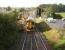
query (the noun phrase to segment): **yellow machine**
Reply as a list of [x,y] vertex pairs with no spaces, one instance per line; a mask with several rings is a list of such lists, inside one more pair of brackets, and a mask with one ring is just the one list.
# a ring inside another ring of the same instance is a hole
[[26,23],[26,31],[33,31],[34,26],[34,22],[32,20],[28,20]]

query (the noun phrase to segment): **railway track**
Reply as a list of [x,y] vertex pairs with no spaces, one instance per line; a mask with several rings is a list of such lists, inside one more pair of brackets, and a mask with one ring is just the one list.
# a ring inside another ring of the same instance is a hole
[[38,49],[41,50],[52,50],[51,47],[47,42],[47,40],[43,34],[36,29],[38,28],[35,29],[36,31],[35,35],[38,43]]
[[43,36],[42,33],[38,32],[38,31],[35,27],[35,31],[31,32],[25,32],[22,36],[18,43],[16,45],[15,49],[9,49],[12,50],[51,50],[46,40]]
[[27,32],[27,36],[25,40],[24,41],[24,45],[23,46],[25,47],[21,47],[24,49],[21,50],[51,50],[51,49],[46,41],[46,39],[41,35],[43,34],[37,31],[39,30],[35,29],[35,31],[31,32]]
[[34,36],[34,32],[27,32],[27,36],[25,40],[24,38],[25,43],[24,41],[23,46],[25,47],[22,47],[22,50],[37,50],[36,45],[35,39]]

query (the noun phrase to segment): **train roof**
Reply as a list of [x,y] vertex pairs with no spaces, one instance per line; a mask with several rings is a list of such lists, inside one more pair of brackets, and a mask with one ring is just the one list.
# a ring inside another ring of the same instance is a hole
[[34,18],[33,16],[30,16],[26,19],[28,20],[32,20],[33,22]]

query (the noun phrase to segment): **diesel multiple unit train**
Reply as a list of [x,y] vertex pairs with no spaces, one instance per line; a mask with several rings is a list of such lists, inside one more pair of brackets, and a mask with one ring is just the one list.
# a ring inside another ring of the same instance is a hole
[[28,17],[24,16],[20,15],[19,17],[18,15],[18,19],[17,17],[20,29],[21,30],[29,31],[33,31],[34,25],[34,20],[33,16],[26,16]]

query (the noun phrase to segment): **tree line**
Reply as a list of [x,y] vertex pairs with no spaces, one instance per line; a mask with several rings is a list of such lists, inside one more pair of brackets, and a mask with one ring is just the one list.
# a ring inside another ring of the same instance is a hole
[[56,14],[56,13],[61,12],[65,12],[65,5],[64,5],[60,3],[61,4],[42,4],[37,7],[37,14],[35,15],[41,16],[42,13],[45,13],[42,15],[46,15],[47,17],[51,17],[59,19],[63,18],[62,17],[60,14]]
[[65,12],[65,5],[60,3],[61,4],[42,4],[38,7],[43,8],[47,8],[51,7],[54,11],[55,12]]

